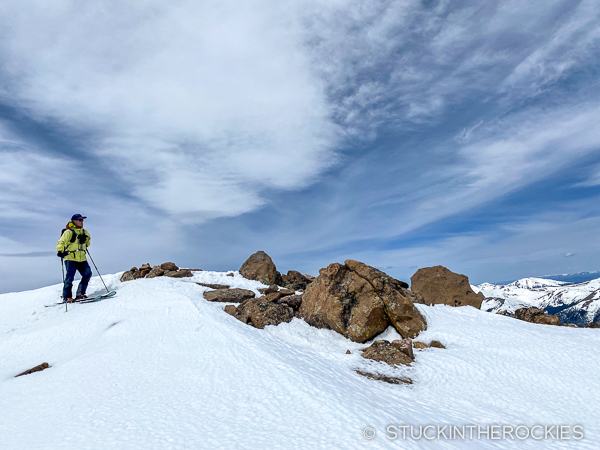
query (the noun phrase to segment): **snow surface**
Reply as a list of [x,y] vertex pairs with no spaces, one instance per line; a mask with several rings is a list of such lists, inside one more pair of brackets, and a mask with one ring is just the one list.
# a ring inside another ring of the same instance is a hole
[[[547,326],[528,323],[466,307],[416,305],[427,319],[429,329],[417,338],[422,341],[439,340],[448,348],[418,351],[412,367],[395,368],[361,358],[359,350],[367,345],[353,343],[333,331],[316,329],[299,320],[262,330],[247,326],[222,311],[224,304],[205,302],[202,293],[208,289],[190,281],[225,284],[256,290],[262,284],[216,272],[196,272],[192,280],[159,277],[119,283],[120,274],[105,277],[110,289],[118,290],[117,296],[97,303],[71,305],[67,314],[62,306],[47,308],[43,305],[59,299],[61,285],[25,292],[0,295],[0,432],[2,449],[305,449],[470,448],[561,448],[596,449],[600,441],[599,330]],[[387,440],[385,429],[390,424],[435,425],[583,425],[584,440]],[[412,378],[413,385],[393,385],[358,376],[356,369]],[[47,361],[52,368],[15,379],[16,374]],[[366,440],[361,433],[369,425],[378,432],[374,440]],[[101,282],[93,277],[89,292],[101,291]],[[400,336],[391,328],[378,338],[394,339]]]

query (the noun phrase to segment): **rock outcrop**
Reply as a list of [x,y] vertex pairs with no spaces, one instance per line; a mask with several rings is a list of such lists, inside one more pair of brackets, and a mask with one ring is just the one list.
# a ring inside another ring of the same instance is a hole
[[292,308],[282,303],[264,301],[263,298],[254,298],[243,301],[234,311],[231,307],[225,311],[244,323],[252,326],[261,329],[268,325],[278,325],[284,322],[290,322],[294,317],[294,312]]
[[329,328],[356,342],[364,342],[373,338],[385,330],[390,322],[404,338],[413,338],[421,331],[426,329],[426,321],[414,305],[412,293],[406,289],[407,285],[370,266],[354,260],[347,260],[344,264],[334,263],[320,270],[320,274],[307,288],[303,295],[302,303],[297,316],[302,318],[311,325],[320,328]]
[[440,265],[432,267],[424,268],[419,269],[411,278],[411,290],[417,295],[422,297],[422,302],[428,305],[443,304],[455,307],[464,306],[472,306],[479,309],[484,298],[483,294],[477,294],[472,290],[467,276],[455,273]]
[[153,278],[163,276],[175,278],[193,277],[192,269],[179,269],[178,266],[171,262],[167,262],[157,266],[152,267],[147,263],[142,265],[139,269],[134,267],[128,271],[124,272],[120,280],[123,282],[143,278]]
[[545,324],[551,325],[560,326],[560,321],[559,317],[552,315],[548,315],[542,310],[537,308],[531,307],[527,307],[523,308],[520,308],[515,311],[513,317],[517,319],[532,323]]
[[276,267],[271,258],[263,251],[258,251],[249,257],[243,264],[239,270],[239,273],[246,279],[259,281],[264,284],[269,285],[273,284],[280,285],[282,284],[281,274],[276,269]]
[[313,280],[310,280],[299,272],[293,270],[289,270],[286,275],[282,275],[282,280],[284,288],[290,289],[294,291],[304,291],[308,285]]
[[141,274],[138,268],[134,267],[128,271],[124,272],[120,279],[121,282],[130,281],[141,278]]
[[250,290],[235,288],[230,288],[226,289],[219,289],[212,291],[208,291],[204,292],[204,298],[208,301],[215,302],[236,303],[240,303],[247,299],[251,299],[255,297],[255,293]]

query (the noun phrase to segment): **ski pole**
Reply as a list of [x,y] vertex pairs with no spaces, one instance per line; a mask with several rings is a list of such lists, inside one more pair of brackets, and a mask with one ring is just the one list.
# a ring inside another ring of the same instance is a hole
[[65,312],[68,312],[68,306],[65,298],[64,297],[65,278],[64,269],[64,259],[65,258],[61,257],[61,265],[63,281],[63,301],[65,301]]
[[99,272],[97,267],[94,262],[93,259],[90,254],[88,249],[86,247],[86,251],[90,258],[98,274],[108,293],[110,292],[101,276],[100,272]]

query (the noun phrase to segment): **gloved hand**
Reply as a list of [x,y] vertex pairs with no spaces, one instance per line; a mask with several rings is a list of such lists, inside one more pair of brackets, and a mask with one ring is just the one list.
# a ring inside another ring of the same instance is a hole
[[68,253],[63,251],[62,252],[58,252],[57,255],[58,257],[63,258],[68,255]]
[[77,235],[77,238],[80,244],[84,244],[86,241],[87,237],[85,233],[84,233]]

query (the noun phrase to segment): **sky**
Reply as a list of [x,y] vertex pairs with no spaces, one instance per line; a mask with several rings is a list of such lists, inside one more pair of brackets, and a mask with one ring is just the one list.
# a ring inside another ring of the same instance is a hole
[[97,2],[4,0],[0,10],[0,293],[30,289],[61,282],[61,264],[55,253],[56,240],[73,213],[82,213],[92,238],[90,252],[100,272],[113,273],[137,266],[172,261],[182,267],[236,271],[253,252],[266,250],[282,273],[292,269],[315,275],[328,264],[356,258],[407,282],[418,268],[441,264],[479,283],[600,269],[600,4],[594,0],[544,1],[388,0],[193,1]]

